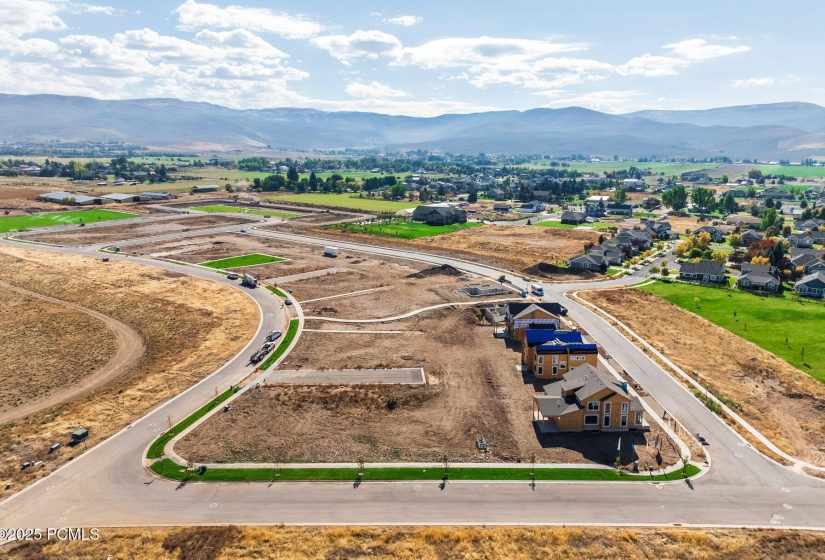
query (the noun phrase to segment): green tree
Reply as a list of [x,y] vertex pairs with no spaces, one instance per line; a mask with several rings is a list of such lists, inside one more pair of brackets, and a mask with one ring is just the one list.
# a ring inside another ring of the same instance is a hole
[[687,189],[682,185],[678,185],[662,194],[662,201],[664,205],[676,211],[684,209],[687,205],[688,195]]
[[744,242],[741,234],[735,233],[730,236],[729,240],[729,244],[735,251],[742,247]]
[[725,196],[723,200],[723,205],[726,212],[730,214],[737,212],[739,210],[739,206],[731,192],[728,192]]
[[627,201],[627,197],[626,188],[620,187],[615,190],[613,197],[614,202],[618,204],[622,204]]
[[318,179],[314,171],[310,173],[309,184],[309,190],[312,191],[317,191],[318,189]]
[[702,215],[712,210],[715,204],[714,192],[710,189],[698,187],[691,192],[691,200]]
[[778,219],[778,214],[775,208],[769,207],[763,212],[762,217],[762,228],[767,231],[769,228],[775,225]]
[[297,183],[299,180],[299,175],[297,170],[295,166],[293,165],[289,166],[287,174],[287,180],[290,182]]
[[472,188],[471,190],[470,188],[468,195],[468,199],[467,199],[469,203],[476,203],[478,199],[478,194],[476,189]]
[[771,209],[775,208],[775,203],[772,197],[767,197],[765,200],[764,204],[766,208]]

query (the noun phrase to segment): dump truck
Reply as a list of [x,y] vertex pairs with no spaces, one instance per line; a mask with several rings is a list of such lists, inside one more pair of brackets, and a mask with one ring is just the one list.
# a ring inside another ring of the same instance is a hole
[[244,273],[242,281],[242,285],[251,288],[257,288],[258,282],[256,278],[248,274]]
[[340,252],[339,248],[330,246],[326,246],[325,248],[324,246],[324,256],[329,257],[336,257],[338,256]]

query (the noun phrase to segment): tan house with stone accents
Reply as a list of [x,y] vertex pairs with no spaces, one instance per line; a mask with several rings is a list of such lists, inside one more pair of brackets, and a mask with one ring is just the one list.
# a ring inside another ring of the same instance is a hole
[[626,383],[598,370],[590,365],[583,365],[570,370],[562,380],[544,386],[545,395],[534,397],[533,410],[533,417],[542,432],[615,431],[644,430],[649,428],[644,419],[644,409],[640,399],[629,394]]

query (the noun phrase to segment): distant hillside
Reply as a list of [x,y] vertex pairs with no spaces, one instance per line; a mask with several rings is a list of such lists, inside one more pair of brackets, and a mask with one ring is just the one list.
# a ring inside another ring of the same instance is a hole
[[455,152],[526,153],[534,152],[564,155],[574,153],[629,157],[703,157],[725,155],[732,157],[796,158],[825,153],[825,108],[816,105],[795,103],[723,108],[704,111],[648,111],[624,115],[611,115],[577,107],[493,112],[420,118],[353,112],[326,112],[310,109],[235,110],[215,105],[168,99],[149,99],[114,101],[49,95],[0,95],[0,141],[12,142],[79,141],[115,140],[160,149],[196,150],[255,150],[268,146],[299,149],[357,148],[361,147],[438,149]]

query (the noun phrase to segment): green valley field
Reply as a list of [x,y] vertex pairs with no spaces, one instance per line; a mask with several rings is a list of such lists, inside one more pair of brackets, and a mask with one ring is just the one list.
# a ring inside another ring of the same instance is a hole
[[295,193],[286,193],[266,197],[267,200],[278,202],[294,202],[314,205],[329,206],[361,210],[369,212],[394,212],[405,209],[414,208],[419,205],[417,203],[388,201],[381,198],[360,198],[351,194]]
[[825,362],[821,358],[825,350],[825,340],[821,335],[821,327],[825,322],[825,307],[824,303],[803,299],[797,302],[789,295],[782,297],[768,297],[745,292],[673,282],[669,283],[658,283],[638,288],[663,298],[716,324],[782,358],[798,369],[825,383]]
[[138,215],[115,211],[99,209],[47,213],[24,216],[16,216],[0,218],[0,232],[22,231],[32,228],[86,223],[138,217]]
[[243,267],[279,262],[286,259],[274,256],[255,253],[243,255],[199,263],[199,265],[217,269],[223,269]]
[[482,225],[481,223],[473,222],[440,226],[429,225],[417,222],[398,220],[394,220],[388,223],[378,224],[372,224],[364,226],[353,224],[344,224],[332,226],[327,226],[331,229],[340,229],[344,231],[405,239],[413,239],[434,236],[449,233]]

